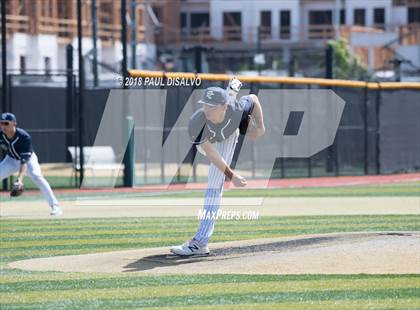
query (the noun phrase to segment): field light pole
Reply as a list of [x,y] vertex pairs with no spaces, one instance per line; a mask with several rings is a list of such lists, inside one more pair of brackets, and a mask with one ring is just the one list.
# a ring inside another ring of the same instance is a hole
[[[327,148],[327,153],[326,172],[329,173],[334,172],[337,177],[339,174],[338,155],[337,151],[338,135],[337,133],[334,144]],[[328,44],[325,51],[325,79],[334,79],[334,48]]]
[[[121,65],[122,77],[124,78],[126,77],[128,72],[127,63],[127,22],[126,17],[127,11],[126,4],[127,6],[126,0],[121,0],[121,30],[121,34],[122,54],[122,61]],[[125,83],[123,83],[123,88],[125,88]]]
[[132,57],[131,64],[132,68],[130,69],[136,69],[137,66],[136,61],[136,56],[137,50],[136,52],[137,36],[137,20],[136,16],[137,0],[131,0],[131,59]]
[[78,105],[78,135],[80,156],[79,160],[80,164],[80,168],[79,173],[80,173],[79,186],[83,185],[84,173],[84,153],[83,151],[84,143],[83,139],[84,135],[84,90],[85,86],[84,75],[84,66],[82,50],[82,4],[82,0],[77,0],[77,25],[78,47],[78,65],[79,77],[78,82],[79,82]]
[[[261,34],[262,30],[261,26],[258,26],[257,29],[257,53],[258,57],[260,56],[261,52]],[[257,64],[258,76],[262,75],[261,74],[261,64]]]
[[97,48],[97,5],[96,0],[91,0],[91,9],[92,29],[92,36],[93,50],[92,48],[93,54],[92,65],[93,77],[93,81],[94,87],[98,87],[98,75]]
[[[124,173],[123,182],[125,187],[133,187],[135,182],[134,181],[135,176],[134,171],[134,160],[133,156],[134,144],[134,140],[133,136],[134,132],[134,124],[132,124],[132,120],[129,116],[128,106],[128,102],[126,102],[126,97],[124,94],[122,97],[123,102],[122,103],[125,115],[127,116],[128,128],[133,127],[132,131],[127,133],[129,138],[127,148],[123,159],[124,165]],[[121,73],[123,79],[122,88],[125,89],[127,88],[125,80],[128,75],[127,60],[127,4],[126,0],[121,0],[121,32],[122,54]]]
[[[7,80],[7,51],[6,44],[7,46],[6,37],[7,34],[6,29],[6,0],[1,0],[1,31],[2,37],[1,41],[2,61],[2,110],[4,113],[7,109],[7,94],[8,88],[7,90],[8,85]],[[3,190],[7,190],[8,186],[8,180],[4,179],[2,183]]]
[[6,35],[7,37],[6,26],[7,28],[6,21],[6,0],[1,0],[1,31],[2,37],[1,41],[2,61],[2,111],[6,111],[7,109],[7,55],[7,41]]
[[340,37],[340,17],[341,3],[340,5],[341,0],[336,0],[335,3],[335,12],[334,16],[335,32],[335,40],[338,40]]

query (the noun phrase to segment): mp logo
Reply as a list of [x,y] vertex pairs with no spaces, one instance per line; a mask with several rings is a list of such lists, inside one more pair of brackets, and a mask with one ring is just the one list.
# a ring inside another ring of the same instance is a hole
[[[256,141],[245,139],[237,148],[236,168],[248,170],[248,164],[252,158],[259,158],[256,162],[256,168],[266,173],[268,180],[275,162],[276,158],[309,158],[333,144],[345,105],[345,101],[331,90],[327,89],[261,89],[257,95],[263,106],[264,111],[265,135]],[[134,139],[136,145],[141,145],[145,152],[140,155],[159,161],[165,153],[164,162],[181,164],[191,149],[191,145],[187,130],[192,111],[196,111],[196,103],[202,98],[203,90],[194,90],[184,106],[177,114],[165,107],[173,104],[171,96],[167,100],[168,90],[143,89],[135,90],[111,90],[107,102],[97,134],[94,145],[111,145],[116,153],[124,154],[131,138],[126,132],[135,132]],[[204,93],[207,100],[212,100],[217,92],[209,90]],[[197,137],[202,129],[198,125],[195,132],[190,133],[193,137]],[[176,168],[172,175],[168,175],[168,181],[176,176]],[[143,141],[153,141],[158,142],[152,146]],[[249,89],[240,91],[244,95],[249,94]],[[112,184],[116,184],[116,176],[113,175]],[[144,128],[144,130],[134,130],[134,128]],[[231,124],[239,127],[240,118],[237,124]],[[135,122],[129,123],[129,118]],[[170,129],[166,122],[171,124]]]

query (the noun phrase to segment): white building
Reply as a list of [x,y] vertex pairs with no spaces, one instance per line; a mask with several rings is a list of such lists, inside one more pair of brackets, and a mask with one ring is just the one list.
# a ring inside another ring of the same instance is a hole
[[[73,68],[77,69],[78,65],[77,48],[78,44],[77,35],[77,19],[76,0],[55,0],[43,1],[21,0],[6,0],[7,28],[7,66],[9,70],[17,71],[23,74],[49,72],[66,69],[66,53],[67,45],[71,44],[74,48],[73,61]],[[122,57],[122,51],[120,39],[121,30],[120,15],[120,2],[111,0],[83,0],[82,5],[83,54],[85,59],[87,76],[90,77],[92,72],[91,67],[93,43],[92,36],[92,4],[96,4],[97,55],[99,63],[104,65],[99,66],[99,74],[104,75],[114,72],[120,72],[120,65]],[[129,26],[134,25],[137,38],[136,47],[136,62],[144,67],[146,63],[154,63],[156,56],[156,47],[153,36],[146,32],[146,25],[151,19],[145,17],[145,6],[138,3],[135,11],[136,19],[128,22],[128,30],[127,37],[131,36],[132,30]],[[131,42],[129,41],[129,55],[131,61]],[[131,13],[129,6],[127,11]]]
[[[307,48],[324,46],[327,40],[343,36],[347,38],[353,52],[359,54],[366,63],[370,69],[377,69],[394,50],[398,55],[410,60],[416,66],[420,66],[420,1],[410,0],[339,0],[229,0],[184,0],[181,5],[181,24],[184,41],[193,45],[199,42],[224,49],[235,48],[254,48],[260,40],[262,48],[279,48],[284,50],[287,56],[289,49],[298,47]],[[383,47],[389,44],[387,48]]]
[[[348,39],[353,53],[358,54],[370,69],[377,69],[396,55],[411,62],[413,66],[420,66],[420,1],[416,0],[252,0],[152,0],[146,1],[153,6],[154,18],[147,17],[151,14],[139,0],[136,52],[137,67],[143,68],[156,60],[156,51],[162,49],[173,51],[179,51],[186,47],[201,45],[221,50],[254,50],[260,47],[262,51],[272,49],[282,50],[286,62],[292,49],[301,49],[322,48],[328,40],[342,36]],[[8,0],[8,7],[8,68],[23,71],[31,69],[49,71],[47,70],[65,69],[66,58],[65,53],[67,43],[72,43],[76,51],[77,45],[75,21],[75,1],[51,0],[52,9],[44,2],[32,2],[40,6],[40,10],[17,6],[18,1]],[[117,71],[122,57],[120,40],[119,1],[107,0],[96,0],[98,4],[98,60]],[[91,50],[93,45],[90,33],[89,1],[84,1],[84,25],[83,52],[86,56]],[[160,24],[160,31],[156,32],[157,28],[155,18]],[[88,75],[90,61],[86,61]],[[108,69],[102,69],[102,73],[108,72]],[[77,56],[74,65],[77,69]]]

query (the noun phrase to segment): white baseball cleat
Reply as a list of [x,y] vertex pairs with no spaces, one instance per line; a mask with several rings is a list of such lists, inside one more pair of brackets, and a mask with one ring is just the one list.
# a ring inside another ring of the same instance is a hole
[[209,253],[209,249],[207,245],[206,246],[202,246],[200,247],[194,240],[190,240],[179,246],[175,246],[170,249],[170,251],[174,254],[182,256],[204,255],[208,255]]
[[63,214],[62,210],[61,209],[58,205],[56,205],[52,207],[50,213],[50,215],[54,216],[58,216]]

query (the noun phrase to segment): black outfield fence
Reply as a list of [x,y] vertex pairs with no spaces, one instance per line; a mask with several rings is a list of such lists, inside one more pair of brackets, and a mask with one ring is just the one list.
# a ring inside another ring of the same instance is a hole
[[[299,79],[288,78],[281,80],[244,77],[244,88],[250,88],[255,94],[262,89],[319,89],[330,88],[347,103],[333,145],[309,158],[296,159],[286,158],[276,160],[272,174],[276,178],[375,174],[419,171],[420,164],[420,83],[384,83],[380,84],[348,81]],[[20,127],[27,129],[33,138],[34,147],[42,164],[61,164],[68,169],[76,169],[72,164],[68,146],[79,146],[78,110],[76,105],[77,91],[74,83],[55,86],[25,85],[14,84],[12,80],[23,77],[9,76],[9,96],[7,106],[10,111],[16,114]],[[150,148],[158,147],[162,140],[162,132],[168,133],[174,121],[174,115],[179,115],[194,87],[169,87],[167,96],[166,110],[156,104],[157,113],[165,113],[165,129],[150,131],[151,138],[144,144],[136,146],[137,164],[142,160],[136,180],[137,185],[162,182],[165,178],[165,168],[168,163],[163,155],[159,158],[151,158],[142,155]],[[84,146],[93,145],[111,89],[84,89]],[[202,88],[212,85],[225,86],[229,77],[220,75],[203,75]],[[60,182],[58,186],[77,186],[76,173],[70,173],[70,182]],[[191,150],[184,162],[191,162],[196,152]],[[134,76],[150,75],[150,72],[133,72]],[[265,110],[264,114],[271,114],[271,110]],[[152,175],[152,168],[156,177],[144,177]],[[117,184],[122,184],[120,179]]]

